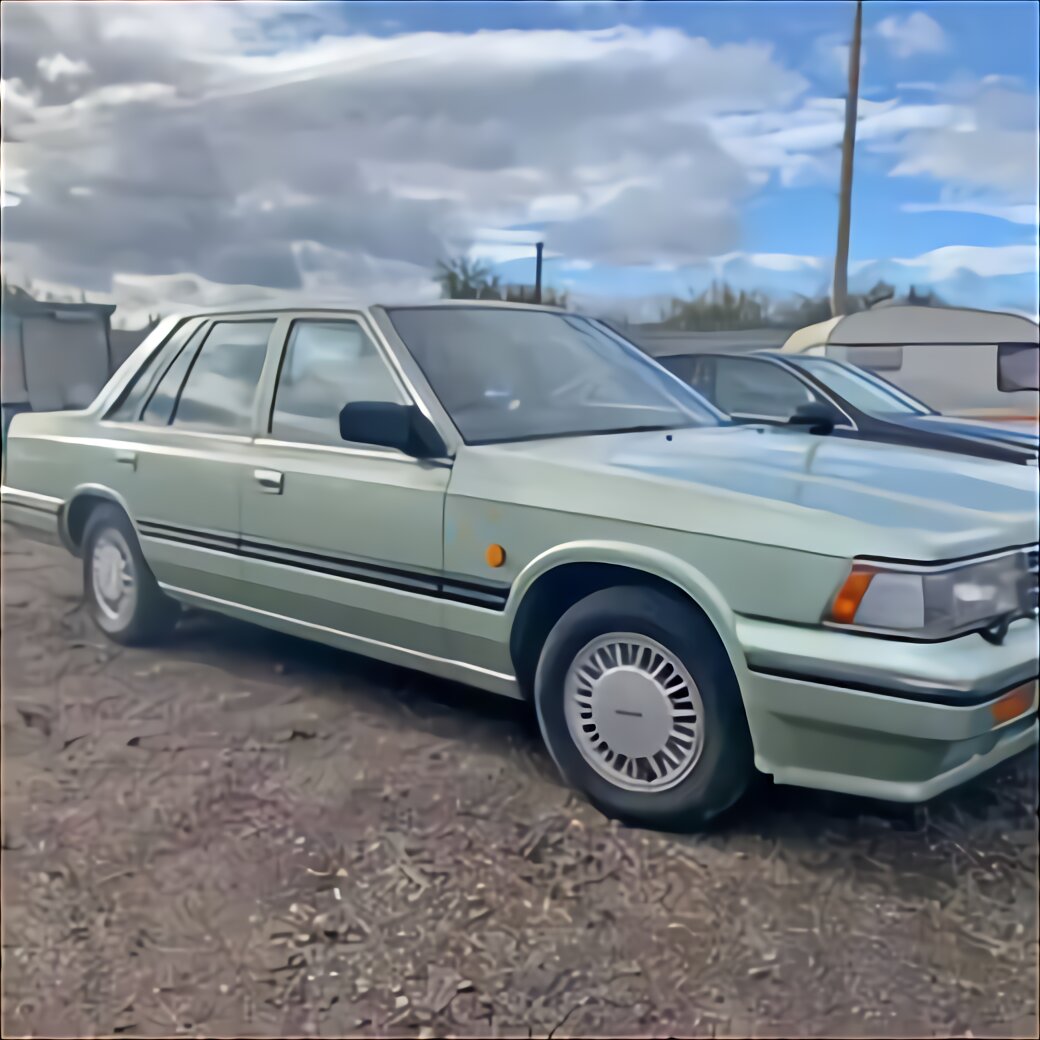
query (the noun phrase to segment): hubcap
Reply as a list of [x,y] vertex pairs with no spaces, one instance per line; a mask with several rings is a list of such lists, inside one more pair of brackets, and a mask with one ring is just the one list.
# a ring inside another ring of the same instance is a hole
[[132,557],[126,541],[118,531],[108,529],[95,540],[92,558],[92,582],[95,602],[104,617],[113,622],[125,622],[133,612],[136,595]]
[[696,765],[703,745],[703,705],[695,683],[677,655],[647,636],[629,633],[614,633],[594,639],[577,654],[565,677],[565,712],[569,731],[584,759],[596,772],[620,788],[641,791],[669,789],[682,781]]

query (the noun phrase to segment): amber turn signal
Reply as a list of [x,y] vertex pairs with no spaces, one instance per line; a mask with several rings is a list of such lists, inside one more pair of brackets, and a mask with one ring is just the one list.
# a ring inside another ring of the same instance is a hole
[[860,604],[870,584],[875,572],[869,568],[854,567],[834,600],[831,612],[831,620],[844,624],[852,624]]
[[1030,682],[1022,685],[1012,690],[993,703],[990,710],[996,724],[1002,724],[1012,720],[1024,714],[1032,707],[1035,696],[1035,683]]
[[486,548],[485,558],[488,565],[494,568],[500,567],[504,564],[506,556],[504,548],[498,544],[491,544]]

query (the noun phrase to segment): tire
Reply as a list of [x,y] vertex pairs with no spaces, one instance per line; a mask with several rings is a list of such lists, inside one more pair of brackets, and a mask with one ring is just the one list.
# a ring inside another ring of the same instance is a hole
[[593,593],[570,608],[553,627],[542,649],[535,677],[535,702],[542,735],[564,777],[606,815],[631,824],[669,830],[696,830],[737,802],[754,775],[752,746],[739,687],[720,637],[705,616],[680,595],[642,586],[611,588]]
[[84,597],[89,612],[96,625],[111,639],[124,645],[142,645],[160,641],[171,632],[177,621],[179,606],[162,592],[143,556],[133,527],[125,513],[115,505],[104,504],[94,509],[88,518],[82,545]]

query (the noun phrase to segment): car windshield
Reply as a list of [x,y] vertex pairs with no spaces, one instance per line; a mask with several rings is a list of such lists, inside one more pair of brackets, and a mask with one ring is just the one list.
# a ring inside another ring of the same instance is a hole
[[719,424],[723,418],[694,391],[646,357],[637,348],[587,318],[549,311],[457,306],[388,309],[390,320],[467,443],[480,444],[541,438],[670,429]]
[[878,415],[933,415],[933,410],[920,401],[872,373],[847,363],[819,357],[790,356],[785,359],[808,372],[837,395],[864,413]]

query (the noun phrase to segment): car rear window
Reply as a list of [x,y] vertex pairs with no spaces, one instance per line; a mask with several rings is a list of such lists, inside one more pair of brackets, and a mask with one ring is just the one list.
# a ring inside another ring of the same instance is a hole
[[161,347],[153,353],[151,357],[142,363],[120,395],[115,404],[105,417],[112,421],[131,422],[138,419],[143,405],[161,373],[179,353],[194,330],[198,330],[199,324],[197,320],[184,322],[174,330]]
[[141,416],[142,421],[151,425],[167,426],[172,415],[180,388],[205,333],[205,327],[200,327],[180,349],[166,359],[166,369],[156,383]]
[[175,426],[227,432],[245,432],[250,428],[256,392],[265,359],[273,321],[243,322],[226,321],[214,324],[191,365],[175,408],[173,422]]

